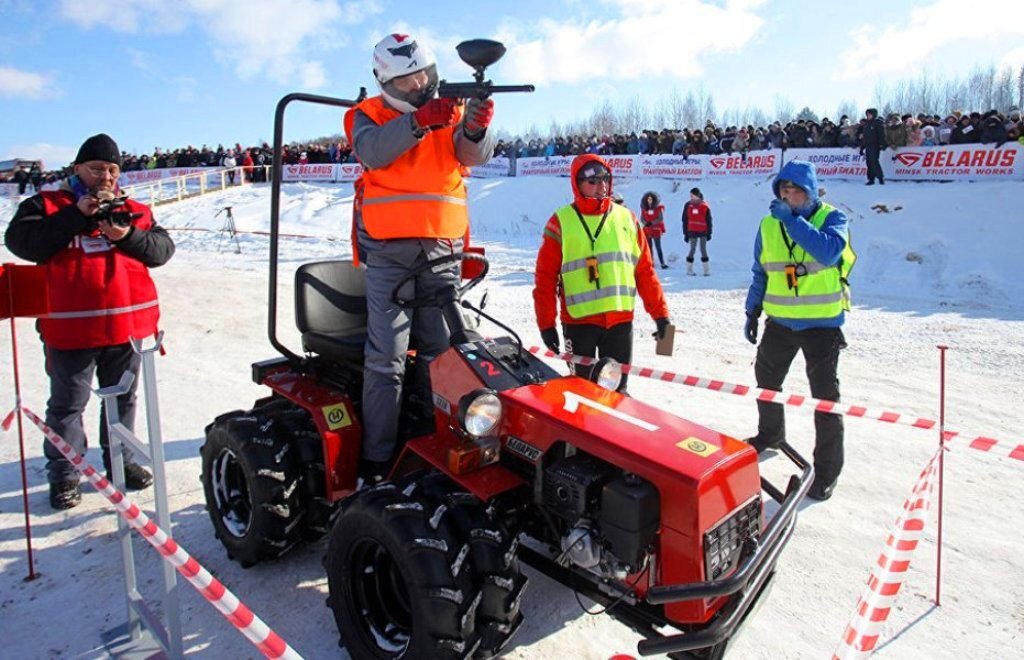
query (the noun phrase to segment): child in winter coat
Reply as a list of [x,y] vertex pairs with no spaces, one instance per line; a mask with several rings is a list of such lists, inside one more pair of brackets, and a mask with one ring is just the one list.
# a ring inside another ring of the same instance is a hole
[[710,208],[704,200],[701,190],[695,187],[690,192],[690,200],[685,203],[682,214],[682,224],[684,239],[689,245],[689,253],[687,259],[687,275],[695,275],[693,267],[695,251],[699,243],[701,253],[701,259],[703,266],[703,274],[706,276],[710,275],[709,259],[706,246],[711,239],[712,231],[712,217]]
[[640,207],[640,218],[644,235],[648,241],[653,256],[655,249],[662,269],[668,268],[663,256],[661,241],[661,237],[667,229],[664,223],[664,208],[656,192],[650,191],[643,196]]

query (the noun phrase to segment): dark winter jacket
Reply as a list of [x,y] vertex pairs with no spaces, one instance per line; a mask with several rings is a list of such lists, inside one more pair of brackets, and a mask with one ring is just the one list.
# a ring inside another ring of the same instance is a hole
[[950,137],[950,144],[965,144],[978,143],[980,140],[980,131],[973,123],[960,121],[954,129]]
[[861,140],[861,145],[864,150],[877,152],[885,149],[889,146],[886,137],[885,127],[880,117],[876,117],[868,121],[864,128]]
[[[92,232],[95,225],[93,220],[82,215],[75,204],[68,205],[44,221],[44,203],[41,195],[34,195],[20,204],[5,233],[5,245],[15,255],[25,260],[41,264],[66,248],[75,236]],[[148,267],[156,267],[165,264],[174,253],[174,244],[167,231],[154,223],[150,230],[144,230],[134,226],[124,239],[118,241],[115,246]],[[73,182],[63,181],[61,190],[73,196]]]

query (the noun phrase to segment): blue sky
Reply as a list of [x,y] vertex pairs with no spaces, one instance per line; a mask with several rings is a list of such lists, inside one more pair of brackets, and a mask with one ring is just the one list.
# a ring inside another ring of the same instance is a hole
[[[484,2],[369,0],[0,0],[0,157],[42,157],[52,166],[71,159],[85,136],[108,131],[125,151],[151,152],[152,148],[271,140],[274,106],[283,94],[298,91],[353,98],[361,85],[375,91],[369,60],[373,44],[388,32],[408,33],[431,44],[437,54],[442,78],[468,81],[470,70],[455,57],[454,45],[466,38],[487,37],[505,41],[509,54],[489,72],[497,83],[536,83],[537,93],[497,97],[495,127],[514,133],[587,117],[605,98],[620,106],[636,98],[653,105],[676,89],[682,94],[701,86],[713,96],[718,110],[759,106],[771,115],[778,96],[828,115],[846,98],[862,109],[871,103],[876,83],[914,76],[924,68],[938,77],[962,75],[976,65],[1024,65],[1024,3],[1019,0],[951,0],[828,2],[792,0],[624,0]],[[288,113],[286,139],[299,140],[341,131],[339,111],[299,106]]]

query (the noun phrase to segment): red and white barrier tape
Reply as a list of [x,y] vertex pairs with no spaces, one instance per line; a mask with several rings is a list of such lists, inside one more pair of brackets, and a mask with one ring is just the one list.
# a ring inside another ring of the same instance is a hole
[[[623,372],[631,375],[741,396],[752,396],[758,400],[777,403],[795,407],[807,407],[819,412],[836,414],[907,426],[927,430],[938,427],[938,421],[887,411],[878,411],[862,406],[823,400],[800,394],[786,394],[776,391],[683,374],[624,364]],[[1024,461],[1024,444],[1015,444],[985,436],[969,438],[970,447],[979,451],[1002,454],[1013,459]],[[556,353],[548,349],[533,346],[526,349],[534,354],[587,366],[596,362],[593,358],[578,356],[567,353]],[[946,431],[943,436],[947,442],[955,437],[965,437],[959,431]],[[1000,444],[1002,451],[993,451]]]
[[856,658],[865,658],[873,652],[876,647],[883,626],[891,611],[926,525],[933,487],[937,477],[937,451],[922,471],[910,495],[904,502],[902,514],[898,517],[872,570],[863,593],[857,602],[852,619],[846,629],[832,660],[846,660]]
[[152,546],[267,658],[276,659],[301,660],[301,656],[276,634],[230,591],[221,582],[215,578],[122,493],[118,490],[79,454],[29,409],[22,407],[24,414],[43,432],[46,437],[99,492],[106,497],[131,527],[135,528]]

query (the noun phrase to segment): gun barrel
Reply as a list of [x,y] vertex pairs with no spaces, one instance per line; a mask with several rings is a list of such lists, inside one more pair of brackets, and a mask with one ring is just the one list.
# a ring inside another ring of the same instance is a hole
[[477,98],[484,99],[495,93],[528,92],[534,92],[536,88],[532,85],[495,85],[487,81],[480,83],[475,82],[453,83],[442,81],[438,88],[438,97],[443,98]]

